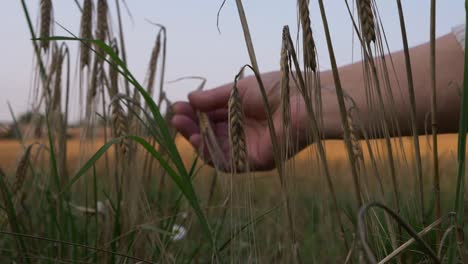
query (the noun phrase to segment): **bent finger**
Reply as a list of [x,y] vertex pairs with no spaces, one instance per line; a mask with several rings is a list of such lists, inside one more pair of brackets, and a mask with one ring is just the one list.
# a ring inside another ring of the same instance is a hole
[[189,94],[189,100],[191,104],[194,108],[203,112],[210,112],[219,108],[225,108],[229,99],[230,94],[233,84],[226,84],[224,85],[210,90],[202,91],[196,91]]

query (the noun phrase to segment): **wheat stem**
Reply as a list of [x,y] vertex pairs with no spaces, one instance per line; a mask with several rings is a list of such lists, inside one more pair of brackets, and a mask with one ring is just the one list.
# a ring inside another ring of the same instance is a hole
[[402,38],[403,42],[405,62],[407,75],[408,87],[410,103],[410,115],[413,133],[414,149],[416,161],[416,169],[419,186],[420,211],[422,224],[425,225],[425,219],[424,215],[425,211],[424,202],[424,194],[422,169],[420,149],[416,118],[416,104],[412,71],[408,43],[407,36],[403,11],[401,0],[397,0],[398,9]]
[[310,93],[307,92],[307,87],[299,65],[297,55],[294,49],[294,45],[290,35],[288,26],[285,26],[283,30],[283,36],[287,38],[287,44],[288,52],[290,55],[294,64],[299,85],[298,89],[302,96],[304,100],[306,108],[309,121],[313,135],[316,139],[316,143],[320,161],[322,165],[329,190],[331,195],[332,201],[333,210],[336,215],[336,218],[338,221],[339,226],[341,235],[344,241],[346,251],[350,250],[345,235],[345,231],[344,226],[341,219],[335,188],[332,179],[329,165],[326,157],[325,150],[320,134],[320,130],[312,104],[312,101],[310,97]]
[[[122,59],[125,65],[127,64],[127,60],[125,43],[124,38],[124,33],[123,29],[121,12],[120,7],[120,0],[115,0],[116,10],[117,10],[117,14],[119,29],[119,36],[120,48],[122,55]],[[130,91],[129,84],[128,80],[125,80],[125,91],[127,96],[129,96],[130,95]]]
[[351,171],[353,179],[355,191],[356,199],[359,207],[362,205],[361,188],[360,189],[359,176],[355,164],[355,158],[353,152],[353,150],[347,117],[347,111],[344,100],[344,95],[339,74],[332,43],[326,15],[323,3],[323,0],[318,0],[321,14],[325,31],[326,38],[332,70],[334,80],[336,88],[336,92],[339,106],[341,121],[343,128],[344,135],[344,139],[350,163]]
[[[441,218],[441,208],[440,185],[439,171],[438,150],[438,141],[437,108],[437,103],[436,80],[436,40],[435,42],[436,34],[436,0],[431,0],[430,37],[430,56],[431,78],[431,87],[432,91],[431,110],[432,131],[433,159],[433,169],[434,177],[433,182],[434,188],[435,210],[436,218]],[[441,236],[441,231],[437,229],[436,234],[436,245],[439,245],[440,240]]]
[[276,137],[276,132],[273,122],[271,109],[268,100],[263,82],[259,75],[260,73],[250,32],[245,13],[242,2],[242,0],[236,0],[236,4],[244,35],[244,37],[252,67],[260,88],[265,107],[270,136],[272,143],[276,167],[278,172],[282,188],[282,193],[287,213],[289,234],[292,245],[292,249],[295,262],[300,262],[300,260],[294,228],[294,224],[290,204],[289,197],[284,183],[285,179],[283,173],[282,163],[280,155],[280,151]]

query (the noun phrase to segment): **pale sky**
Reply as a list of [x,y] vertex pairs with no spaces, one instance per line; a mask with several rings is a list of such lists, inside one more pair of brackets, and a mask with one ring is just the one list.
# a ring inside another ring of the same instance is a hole
[[[155,27],[149,24],[145,19],[164,24],[168,31],[168,39],[166,81],[173,80],[183,76],[194,75],[204,76],[208,79],[207,88],[212,88],[232,80],[240,67],[249,62],[241,28],[234,0],[228,0],[221,13],[220,21],[221,35],[216,28],[216,15],[222,0],[125,0],[133,17],[133,23],[124,10],[124,19],[128,62],[130,70],[143,82],[148,62],[157,32]],[[33,72],[33,51],[25,18],[19,0],[3,0],[0,12],[0,91],[0,120],[7,121],[11,119],[6,102],[10,102],[16,114],[26,111],[31,100],[30,94]],[[251,30],[261,72],[278,70],[279,64],[282,25],[289,25],[293,35],[297,30],[296,1],[272,0],[243,1]],[[325,2],[337,58],[340,65],[350,63],[352,56],[352,27],[343,0],[329,0]],[[403,1],[410,45],[416,45],[425,42],[429,39],[429,0],[407,1]],[[439,0],[437,10],[437,35],[448,34],[453,26],[464,23],[465,17],[464,0]],[[402,46],[395,0],[376,0],[379,7],[391,50],[399,50]],[[80,14],[73,0],[53,0],[56,21],[78,35]],[[311,0],[311,18],[322,71],[329,68],[328,57],[317,1]],[[177,84],[166,84],[166,91],[172,101],[186,99],[186,94],[197,86],[196,82],[185,82]],[[26,0],[35,23],[40,0]],[[72,115],[77,115],[78,104],[76,87],[72,87]],[[73,54],[72,63],[76,65],[76,51],[79,43],[68,42]],[[68,35],[56,26],[54,35]],[[110,0],[111,13],[115,15],[114,1]],[[72,71],[72,82],[77,83],[76,71]],[[113,30],[117,30],[116,18],[112,16]],[[354,58],[360,58],[356,52]]]

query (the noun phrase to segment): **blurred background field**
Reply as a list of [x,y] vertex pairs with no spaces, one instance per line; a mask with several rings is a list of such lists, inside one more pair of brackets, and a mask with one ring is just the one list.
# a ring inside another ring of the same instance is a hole
[[[439,153],[442,170],[443,182],[452,182],[456,168],[457,138],[457,134],[443,134],[439,136]],[[350,179],[347,156],[342,140],[327,140],[325,143],[327,154],[327,158],[335,172],[335,177],[340,180]],[[22,150],[21,143],[15,139],[0,139],[0,167],[9,173],[13,173],[22,154]],[[294,162],[294,176],[305,180],[315,181],[320,179],[319,173],[313,170],[314,164],[310,163],[312,153],[314,153],[314,146],[313,145],[303,150],[293,158]],[[69,147],[66,155],[70,165],[70,173],[79,168],[80,162],[80,146],[79,129],[70,129],[69,134],[73,137],[68,140]],[[192,146],[183,138],[179,136],[176,138],[178,148],[181,153],[187,167],[188,167],[196,154]],[[424,157],[426,173],[430,172],[429,164],[432,151],[429,136],[420,136],[422,157]],[[95,153],[104,143],[104,138],[96,138],[92,144],[85,144],[85,148],[88,153]],[[411,137],[402,137],[403,149],[406,155],[413,152],[413,146]],[[266,181],[277,181],[276,171],[270,171],[268,172],[257,172],[258,176],[264,177]],[[382,140],[371,140],[372,144],[378,148],[382,148],[383,144]],[[205,165],[201,174],[211,174],[212,167]],[[399,176],[404,180],[414,180],[410,174],[406,175]],[[368,157],[368,152],[365,147],[363,149],[366,162],[369,162]],[[412,166],[409,161],[406,165],[409,171]],[[97,164],[103,165],[103,158]],[[399,139],[393,139],[398,144],[400,144]],[[400,148],[393,151],[401,152]],[[407,156],[408,160],[411,160],[411,156]],[[32,140],[27,143],[32,143],[36,141]]]

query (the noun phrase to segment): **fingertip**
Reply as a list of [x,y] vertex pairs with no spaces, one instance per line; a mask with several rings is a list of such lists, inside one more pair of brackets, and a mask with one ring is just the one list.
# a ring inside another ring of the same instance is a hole
[[197,149],[199,149],[201,145],[202,139],[200,134],[194,134],[190,136],[189,140],[192,145]]
[[171,119],[171,123],[173,127],[174,126],[176,128],[180,128],[178,127],[182,124],[181,123],[180,115],[175,114]]
[[188,94],[188,98],[191,99],[193,99],[194,95],[196,97],[201,93],[204,91],[195,90],[197,91],[193,91]]
[[189,117],[195,121],[197,120],[197,118],[194,110],[190,103],[181,101],[175,103],[171,106],[174,113],[174,114],[179,115],[184,115]]
[[199,132],[199,128],[197,124],[191,119],[188,117],[184,115],[174,115],[171,121],[172,126],[186,138],[189,139],[192,134],[200,133]]
[[173,103],[171,106],[171,108],[176,114],[180,112],[183,107],[184,103],[185,102],[180,101]]
[[201,105],[200,101],[203,100],[199,98],[203,98],[203,91],[194,91],[190,93],[189,92],[188,97],[189,101],[191,105],[195,106],[195,108],[200,108],[197,106]]

